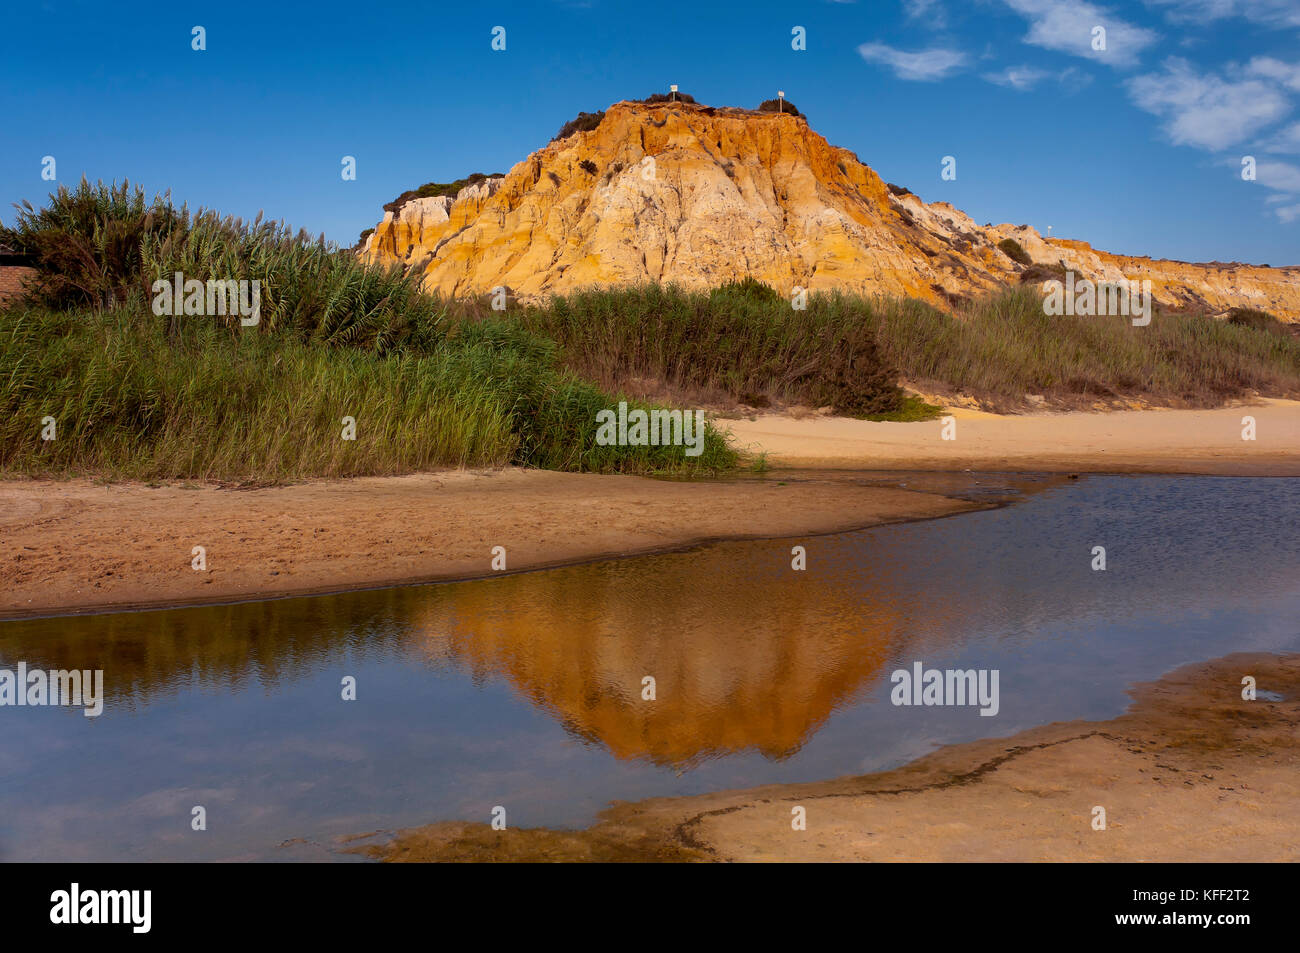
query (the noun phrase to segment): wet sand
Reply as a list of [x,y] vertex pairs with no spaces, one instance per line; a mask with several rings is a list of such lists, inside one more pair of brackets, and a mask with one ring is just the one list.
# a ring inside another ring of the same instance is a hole
[[[522,571],[610,557],[676,549],[716,540],[811,535],[859,529],[883,523],[937,517],[987,506],[932,493],[827,480],[662,481],[636,477],[509,469],[498,471],[452,471],[401,477],[327,481],[247,490],[202,486],[97,485],[89,481],[0,481],[0,618],[225,602],[494,575],[492,547],[505,547],[506,571]],[[205,548],[206,570],[192,568],[194,546]]]
[[[383,861],[778,861],[1300,861],[1300,655],[1242,654],[1183,667],[1156,682],[1136,685],[1130,711],[1107,722],[1060,722],[1006,737],[947,747],[897,770],[858,777],[613,805],[586,831],[491,830],[487,823],[444,823],[397,833],[380,843],[354,843],[344,848]],[[1242,676],[1254,675],[1260,690],[1280,694],[1282,700],[1242,700]],[[806,809],[807,830],[792,830],[791,811],[796,805]],[[1095,807],[1106,809],[1106,829],[1094,829]]]
[[[872,422],[836,417],[767,415],[728,421],[736,445],[751,452],[766,451],[770,465],[870,469],[943,469],[1177,473],[1270,476],[1300,476],[1300,401],[1265,399],[1256,404],[1205,410],[1160,409],[1090,413],[997,415],[964,409],[947,410],[955,419],[955,440],[942,440],[942,420],[913,423]],[[1242,440],[1243,416],[1254,417],[1256,440]]]

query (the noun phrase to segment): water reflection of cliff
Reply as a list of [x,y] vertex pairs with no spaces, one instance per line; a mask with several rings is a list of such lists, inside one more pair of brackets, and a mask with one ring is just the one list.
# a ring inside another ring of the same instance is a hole
[[[751,749],[776,760],[794,754],[834,711],[880,673],[897,627],[898,611],[871,589],[847,589],[826,576],[791,571],[787,549],[770,547],[771,559],[737,565],[738,550],[730,547],[500,580],[458,590],[454,600],[433,600],[413,625],[431,662],[469,669],[477,679],[502,676],[535,704],[553,713],[572,733],[608,748],[616,757],[684,767],[708,758]],[[642,700],[643,677],[655,678],[656,699]]]
[[[751,544],[758,549],[727,547],[512,576],[472,583],[342,594],[337,596],[162,611],[35,620],[0,625],[0,660],[48,668],[104,669],[108,707],[146,705],[191,687],[235,693],[257,688],[267,691],[348,660],[350,665],[411,653],[438,667],[464,672],[480,684],[500,678],[575,734],[617,755],[684,767],[709,757],[752,749],[774,759],[792,755],[842,705],[878,674],[898,625],[899,609],[878,596],[892,587],[887,577],[875,584],[836,573],[793,572],[787,545]],[[642,701],[642,677],[656,678],[656,700]]]
[[[1158,623],[1167,606],[1183,612],[1253,611],[1264,600],[1291,597],[1300,560],[1291,526],[1277,515],[1300,511],[1298,481],[1229,481],[1195,478],[1108,478],[1088,481],[1005,510],[808,541],[809,569],[801,574],[790,569],[789,542],[761,541],[465,583],[203,608],[0,623],[0,661],[49,668],[104,668],[107,706],[137,706],[193,688],[229,693],[275,690],[318,673],[411,656],[485,682],[502,681],[580,735],[618,755],[682,767],[723,753],[754,750],[776,759],[796,752],[831,714],[880,676],[887,657],[931,660],[962,644],[1010,652],[1069,628]],[[1112,546],[1112,571],[1093,572],[1091,550],[1102,539]],[[655,702],[641,701],[641,679],[649,674],[658,680]]]

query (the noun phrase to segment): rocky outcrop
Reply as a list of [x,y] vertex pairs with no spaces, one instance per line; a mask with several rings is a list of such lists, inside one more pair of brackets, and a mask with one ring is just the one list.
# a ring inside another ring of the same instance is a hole
[[360,252],[369,261],[402,263],[421,271],[427,289],[448,296],[474,295],[502,285],[524,298],[594,286],[663,282],[701,289],[751,275],[788,294],[795,288],[918,297],[940,305],[1018,282],[1026,269],[997,247],[1004,238],[1014,237],[1038,266],[1071,268],[1091,280],[1150,279],[1158,302],[1219,310],[1240,306],[1260,308],[1290,320],[1300,320],[1300,268],[1186,263],[1116,255],[1094,250],[1086,243],[1044,238],[1027,226],[982,227],[946,202],[927,203],[904,189],[888,186],[852,152],[830,145],[799,116],[680,103],[611,105],[599,127],[550,143],[500,177],[489,178],[449,198],[416,199],[385,215]]

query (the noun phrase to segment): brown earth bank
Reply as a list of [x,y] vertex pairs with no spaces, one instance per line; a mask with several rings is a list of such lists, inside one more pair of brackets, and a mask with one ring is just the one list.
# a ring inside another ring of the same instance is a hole
[[[1006,416],[959,408],[943,411],[955,417],[955,438],[943,440],[943,419],[914,423],[873,422],[840,417],[764,415],[727,421],[737,447],[752,453],[765,453],[771,466],[875,469],[1010,470],[1177,473],[1270,476],[1300,476],[1300,400],[1262,399],[1247,405],[1201,410],[1154,409],[1093,413],[1084,412]],[[1243,417],[1255,419],[1255,440],[1243,440]]]
[[[665,481],[637,477],[509,469],[494,471],[452,471],[407,476],[326,481],[244,490],[208,485],[97,484],[89,480],[0,482],[0,618],[246,600],[492,575],[493,547],[505,547],[507,571],[528,570],[607,557],[662,551],[717,540],[831,533],[897,521],[937,517],[986,506],[931,493],[837,481]],[[205,547],[206,570],[192,568],[194,546]]]
[[[1170,861],[1300,861],[1300,655],[1241,654],[1182,667],[1154,682],[1134,686],[1130,711],[1108,722],[1059,722],[1003,738],[949,746],[897,770],[836,780],[616,804],[588,831],[491,830],[488,824],[446,823],[398,832],[385,843],[356,844],[347,849],[384,861]],[[1253,702],[1242,699],[1242,679],[1249,674],[1263,693]],[[807,830],[792,829],[792,808],[805,808]],[[1093,827],[1097,807],[1105,808],[1105,830]]]

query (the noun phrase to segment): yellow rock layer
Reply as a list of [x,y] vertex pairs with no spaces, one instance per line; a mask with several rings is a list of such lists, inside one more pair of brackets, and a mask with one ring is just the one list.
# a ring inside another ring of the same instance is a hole
[[918,297],[943,306],[953,296],[975,296],[1018,279],[1024,269],[996,247],[1005,237],[1014,237],[1037,264],[1066,267],[1091,280],[1148,279],[1159,303],[1222,310],[1237,306],[1261,308],[1287,320],[1300,320],[1300,267],[1278,268],[1232,264],[1196,264],[1110,254],[1080,242],[1044,238],[1027,226],[982,227],[945,202],[926,203],[910,193],[897,196],[850,151],[832,146],[797,116],[677,103],[646,105],[623,102],[610,107],[598,128],[551,143],[499,177],[466,188],[455,198],[418,199],[385,216],[360,253],[370,262],[401,262],[421,271],[426,289],[448,296],[469,296],[506,285],[517,296],[536,297],[588,287],[661,282],[702,289],[751,275],[788,294],[795,288]]

